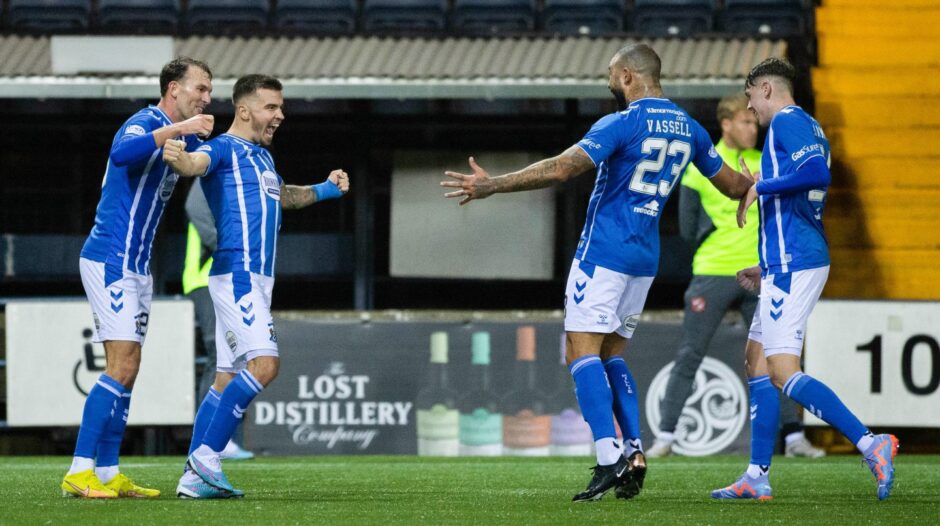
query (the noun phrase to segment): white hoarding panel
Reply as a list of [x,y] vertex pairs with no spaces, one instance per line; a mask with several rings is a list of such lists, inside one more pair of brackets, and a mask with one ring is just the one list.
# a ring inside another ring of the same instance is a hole
[[[90,308],[86,301],[14,301],[6,304],[7,404],[9,426],[68,426],[80,424],[84,403],[88,392],[105,369],[105,353],[102,345],[91,343],[93,324]],[[133,392],[129,425],[186,425],[192,423],[194,414],[194,327],[192,302],[186,300],[155,300],[152,304],[149,327],[142,353],[141,368]]]
[[[879,301],[821,301],[816,307],[808,323],[805,357],[805,371],[828,385],[859,418],[867,426],[881,426],[940,427],[940,312],[940,303]],[[808,425],[825,425],[822,421],[806,412]]]

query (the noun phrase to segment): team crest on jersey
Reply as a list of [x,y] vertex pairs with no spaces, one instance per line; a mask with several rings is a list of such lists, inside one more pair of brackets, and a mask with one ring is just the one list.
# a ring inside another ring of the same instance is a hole
[[265,170],[261,175],[261,180],[264,191],[267,195],[276,200],[280,201],[280,186],[277,174],[269,170]]
[[176,173],[170,172],[163,180],[159,192],[159,197],[164,203],[168,201],[172,195],[174,189],[179,177]]
[[717,158],[718,156],[718,154],[714,146],[711,146],[708,152],[708,155],[712,158]]

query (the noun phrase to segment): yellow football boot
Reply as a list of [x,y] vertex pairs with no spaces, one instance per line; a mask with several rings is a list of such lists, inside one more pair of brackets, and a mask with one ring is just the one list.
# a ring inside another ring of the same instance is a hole
[[82,498],[117,498],[119,494],[115,490],[105,486],[98,478],[93,469],[83,471],[65,476],[61,484],[63,496],[70,496]]
[[156,498],[160,496],[161,492],[156,489],[146,488],[135,484],[132,480],[122,473],[120,473],[103,486],[116,493],[120,497],[125,498]]

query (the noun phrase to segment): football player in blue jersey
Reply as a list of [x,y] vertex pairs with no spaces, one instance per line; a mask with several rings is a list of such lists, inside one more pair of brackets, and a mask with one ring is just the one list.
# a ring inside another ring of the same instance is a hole
[[200,141],[197,136],[207,136],[213,129],[213,117],[203,113],[210,101],[212,74],[206,63],[188,58],[179,58],[165,65],[160,76],[160,102],[137,112],[124,123],[113,139],[93,228],[80,254],[80,276],[91,307],[95,327],[94,341],[104,343],[108,366],[86,398],[72,465],[61,483],[63,494],[87,498],[158,497],[160,491],[136,485],[118,469],[118,456],[127,420],[132,390],[139,370],[142,346],[147,330],[152,292],[152,279],[149,266],[152,242],[166,202],[172,194],[177,178],[164,164],[159,152],[167,141],[181,136],[188,149],[194,149]]
[[270,308],[273,289],[276,248],[282,209],[296,209],[343,196],[349,190],[349,176],[342,170],[333,170],[324,182],[310,186],[286,185],[278,173],[267,147],[284,119],[282,85],[277,79],[263,75],[248,75],[238,79],[233,89],[234,119],[228,131],[189,153],[182,141],[169,141],[164,150],[164,160],[181,175],[202,177],[200,182],[214,217],[218,237],[209,279],[209,289],[216,315],[217,379],[197,411],[189,457],[176,494],[182,498],[206,499],[239,497],[244,494],[232,486],[222,470],[219,456],[251,402],[278,375],[279,365],[277,339]]
[[[829,252],[822,224],[822,214],[830,181],[830,145],[819,123],[795,103],[793,97],[794,67],[785,60],[770,58],[755,66],[747,76],[745,87],[749,107],[768,130],[763,150],[759,180],[740,203],[738,215],[739,226],[744,224],[748,207],[758,200],[760,224],[758,249],[760,266],[739,272],[739,282],[760,293],[760,303],[751,325],[746,352],[746,365],[751,403],[751,460],[746,472],[732,485],[712,492],[712,497],[718,499],[773,499],[768,477],[779,415],[778,389],[844,434],[861,452],[877,482],[877,497],[882,500],[889,496],[894,480],[894,460],[898,447],[897,437],[887,434],[874,436],[826,385],[801,371],[800,360],[807,320],[820,296],[829,272]],[[742,171],[749,173],[743,162]]]
[[[638,323],[659,259],[658,216],[690,160],[720,191],[733,198],[743,197],[754,181],[727,166],[717,154],[706,131],[682,109],[664,97],[660,82],[661,60],[649,46],[640,43],[620,49],[609,62],[609,86],[621,110],[600,118],[580,142],[558,155],[512,173],[492,177],[470,157],[471,174],[444,172],[450,179],[440,185],[456,189],[444,195],[449,198],[461,198],[460,205],[498,193],[530,190],[552,186],[594,169],[597,181],[588,206],[587,218],[568,277],[565,298],[566,353],[579,404],[595,440],[597,464],[585,490],[574,497],[575,501],[598,500],[615,485],[618,498],[631,498],[640,492],[646,470],[640,435],[638,389],[622,355]],[[618,444],[613,419],[615,415],[623,433],[624,444]]]

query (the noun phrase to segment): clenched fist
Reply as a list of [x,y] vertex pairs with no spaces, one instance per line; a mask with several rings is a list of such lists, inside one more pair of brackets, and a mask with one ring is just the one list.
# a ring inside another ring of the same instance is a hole
[[337,169],[332,171],[328,176],[328,180],[335,184],[341,192],[345,193],[349,191],[350,182],[349,177],[347,173],[341,169]]
[[214,116],[205,114],[199,114],[186,120],[181,123],[181,135],[190,135],[194,134],[202,138],[207,138],[212,132],[214,124]]
[[186,145],[185,141],[170,139],[165,142],[163,149],[163,159],[165,163],[170,164],[178,162],[185,151]]

